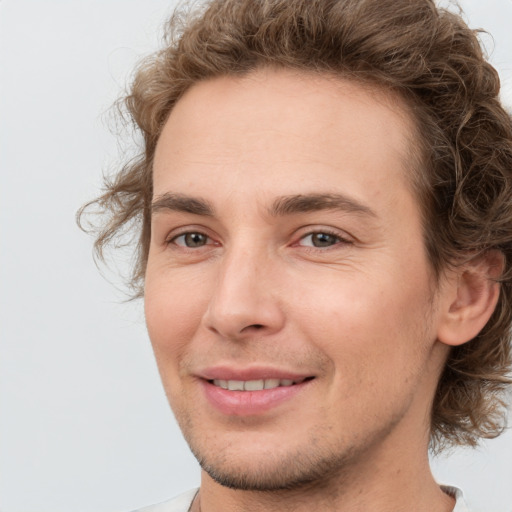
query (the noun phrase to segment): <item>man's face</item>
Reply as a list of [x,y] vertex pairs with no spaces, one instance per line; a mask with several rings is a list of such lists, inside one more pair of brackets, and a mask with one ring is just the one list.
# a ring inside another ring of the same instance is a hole
[[302,484],[361,465],[370,453],[374,460],[428,441],[428,412],[442,360],[436,351],[436,322],[431,279],[423,244],[419,206],[411,191],[407,158],[413,129],[398,100],[345,81],[284,71],[261,70],[243,78],[220,78],[195,85],[176,105],[159,139],[154,168],[154,207],[145,292],[147,325],[166,392],[188,443],[210,476],[226,485],[251,489],[271,489]]

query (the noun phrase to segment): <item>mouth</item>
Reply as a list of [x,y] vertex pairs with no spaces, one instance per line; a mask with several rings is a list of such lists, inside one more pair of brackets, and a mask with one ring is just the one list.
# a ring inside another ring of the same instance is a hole
[[[258,380],[255,375],[247,375],[243,381],[243,375],[229,375],[229,380],[227,375],[211,375],[207,378],[200,379],[205,396],[212,407],[219,412],[226,416],[240,416],[249,417],[264,414],[281,406],[284,407],[286,403],[297,404],[295,397],[304,393],[310,388],[310,383],[316,378],[312,376],[274,375],[268,374]],[[222,376],[226,378],[216,378]]]
[[291,387],[313,379],[315,377],[306,377],[295,380],[289,379],[270,378],[254,380],[228,380],[216,379],[208,380],[209,383],[224,390],[233,391],[258,391],[269,390],[284,387]]

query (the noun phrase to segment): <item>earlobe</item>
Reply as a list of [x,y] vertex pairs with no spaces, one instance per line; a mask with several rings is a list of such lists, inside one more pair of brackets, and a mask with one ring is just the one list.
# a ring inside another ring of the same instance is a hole
[[483,255],[477,257],[453,271],[446,279],[440,303],[441,309],[441,316],[438,328],[438,340],[446,345],[455,346],[465,343],[476,337],[486,324],[491,316],[498,301],[500,290],[500,285],[497,281],[502,272],[504,264],[502,252],[496,251],[489,251]]

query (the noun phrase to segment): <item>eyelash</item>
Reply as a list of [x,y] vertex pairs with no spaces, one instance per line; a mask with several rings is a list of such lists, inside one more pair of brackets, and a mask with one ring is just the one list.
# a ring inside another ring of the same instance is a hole
[[[341,244],[345,245],[352,244],[352,242],[338,233],[328,229],[321,229],[317,230],[313,230],[303,234],[298,240],[299,241],[293,243],[292,246],[300,246],[309,251],[325,251]],[[211,237],[204,233],[198,230],[199,231],[186,231],[173,236],[166,240],[167,246],[172,244],[186,250],[192,250],[199,249],[208,245],[208,241],[212,241]],[[323,247],[317,247],[313,245],[302,245],[299,243],[308,237],[312,237],[315,235],[326,235],[335,239],[334,243]],[[189,235],[197,235],[205,237],[205,243],[196,247],[191,247],[184,244],[178,244],[177,241],[179,238],[188,236]]]
[[302,247],[312,251],[325,251],[335,247],[341,244],[346,245],[353,243],[346,238],[342,236],[337,232],[327,229],[320,229],[311,231],[310,231],[301,236],[298,241],[293,245],[300,245],[300,242],[304,240],[308,237],[312,237],[315,235],[326,235],[335,239],[336,239],[334,243],[330,245],[322,247],[317,247],[313,245],[303,246]]
[[[207,241],[212,241],[211,237],[202,232],[198,230],[199,231],[187,231],[173,236],[166,240],[167,245],[173,244],[181,248],[194,250],[196,247],[190,247],[184,244],[182,245],[176,242],[179,238],[188,236],[189,235],[199,235],[205,237]],[[208,244],[204,243],[206,244],[199,246],[199,248]]]

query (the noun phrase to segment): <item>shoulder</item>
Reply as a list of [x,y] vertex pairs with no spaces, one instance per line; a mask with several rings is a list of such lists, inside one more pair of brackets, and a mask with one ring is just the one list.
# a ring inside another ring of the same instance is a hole
[[197,492],[197,489],[192,489],[168,501],[138,509],[132,512],[188,512],[191,504]]

